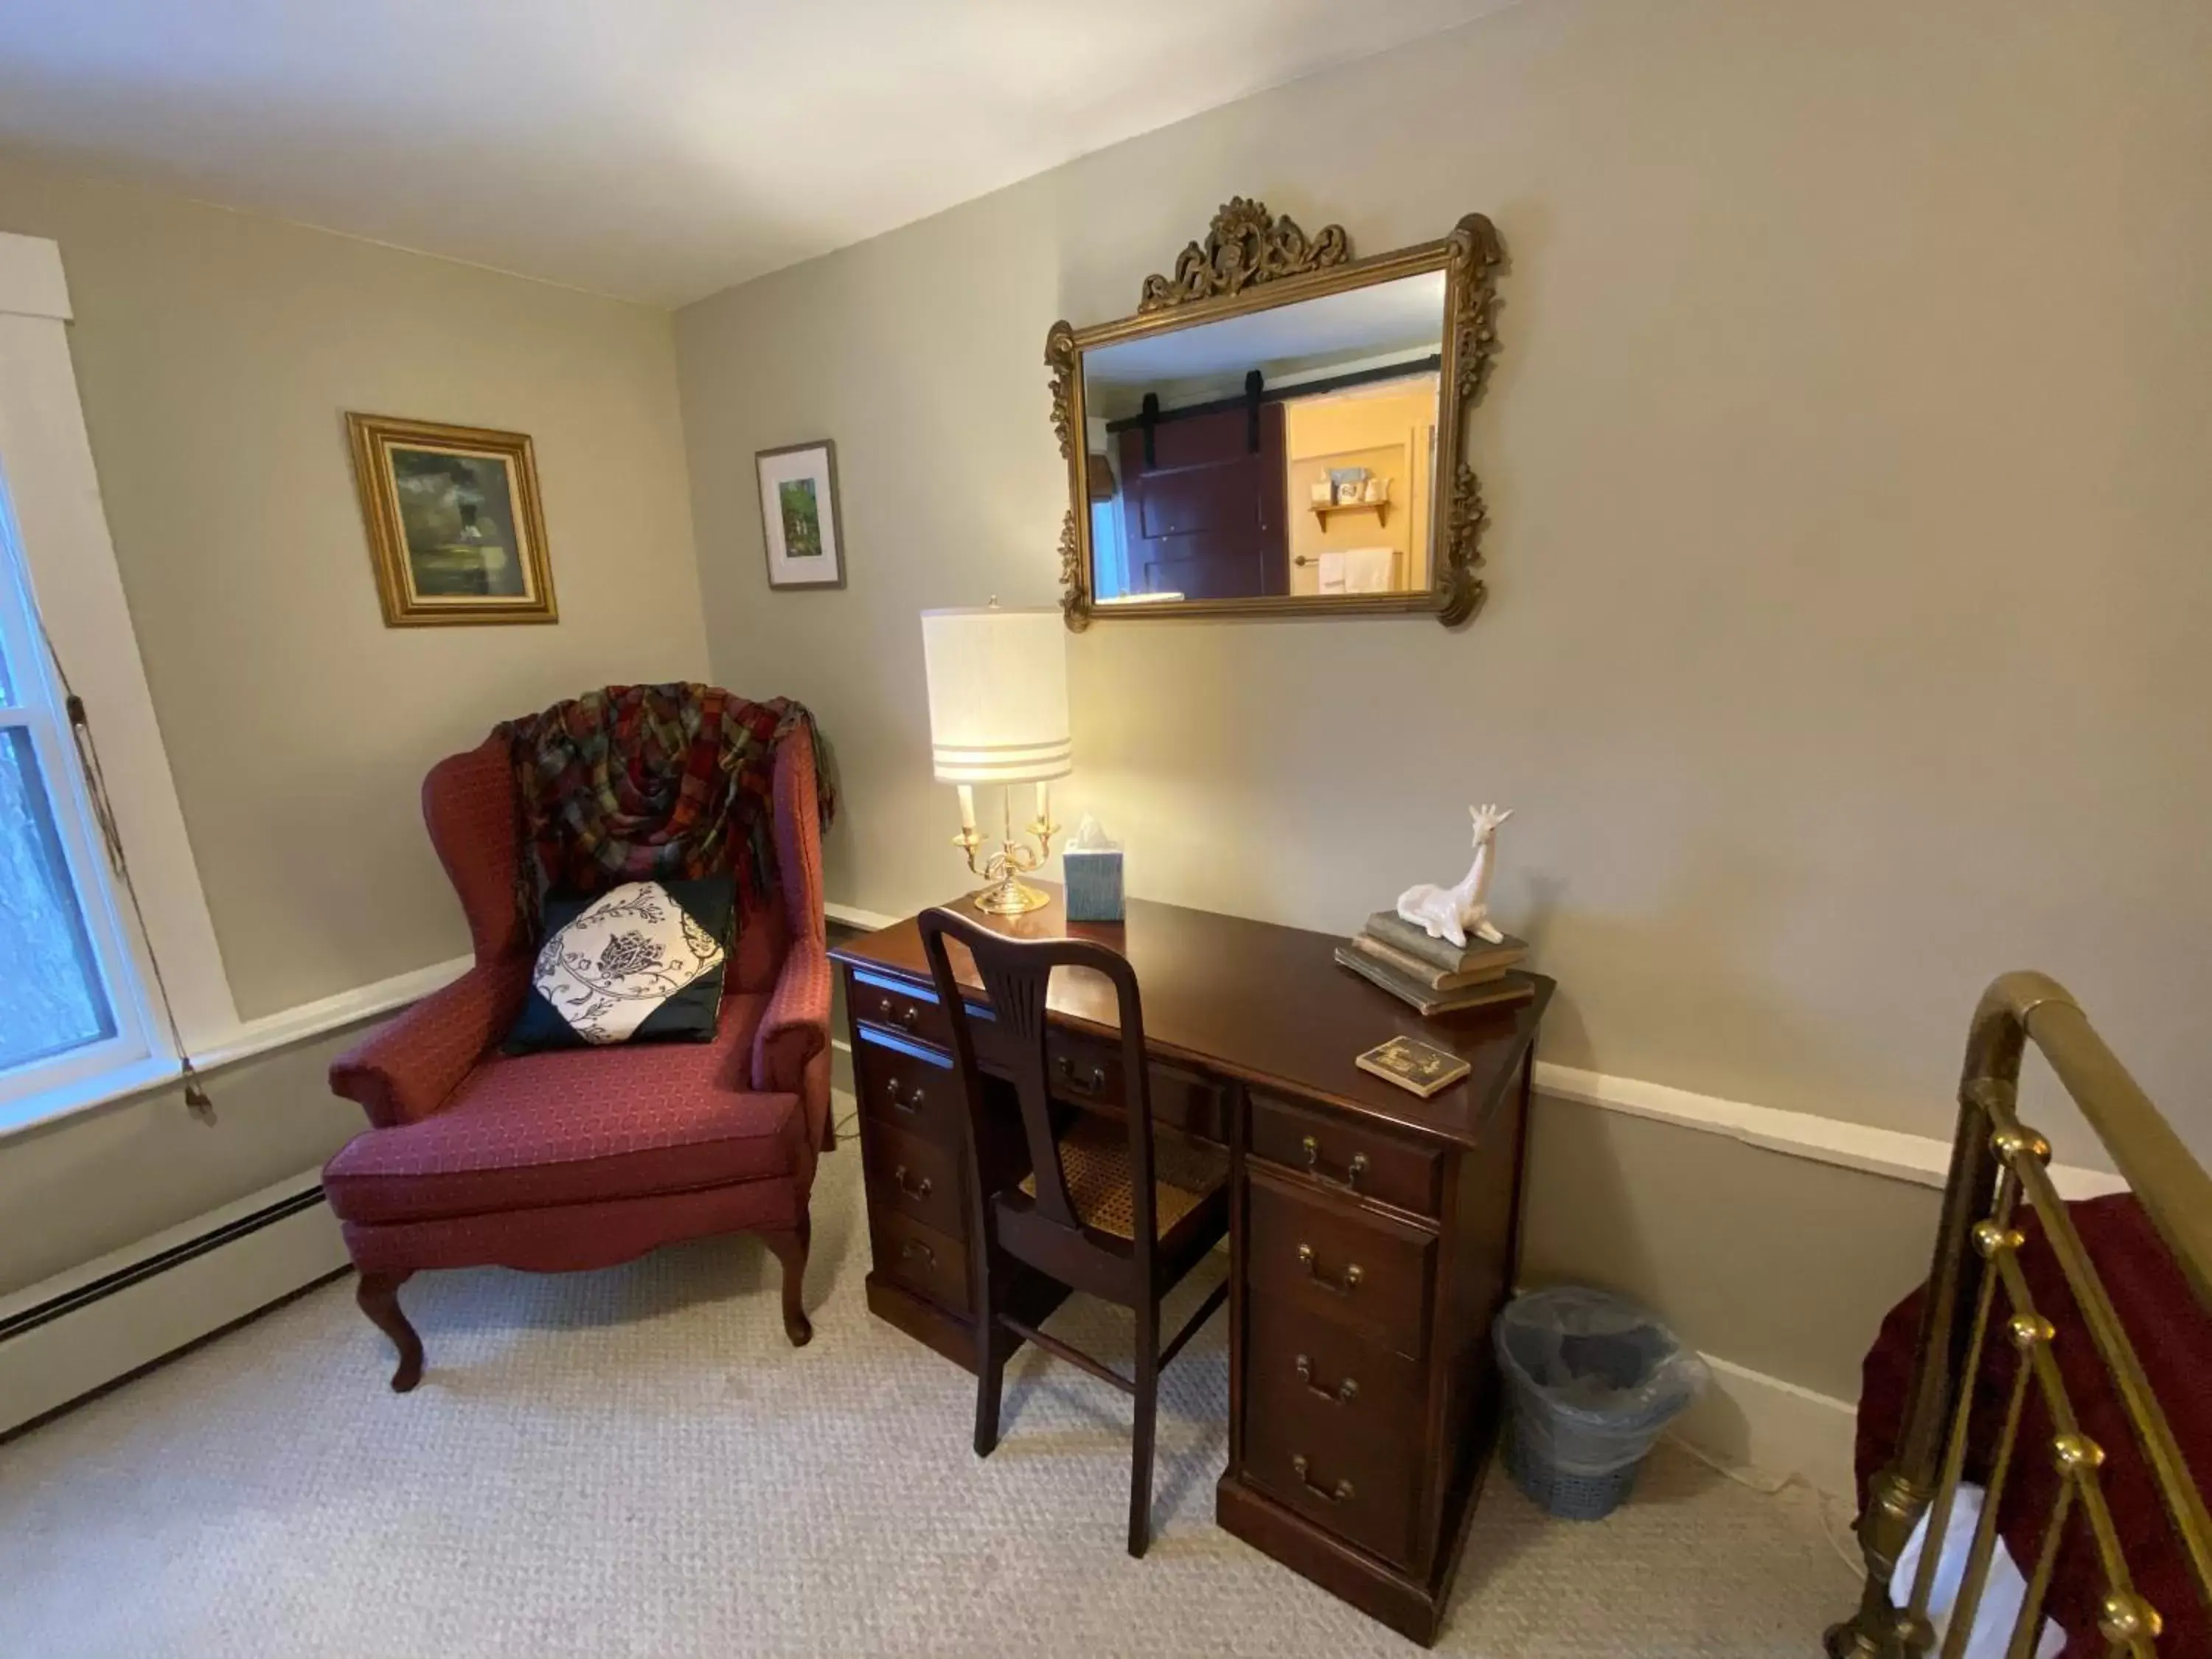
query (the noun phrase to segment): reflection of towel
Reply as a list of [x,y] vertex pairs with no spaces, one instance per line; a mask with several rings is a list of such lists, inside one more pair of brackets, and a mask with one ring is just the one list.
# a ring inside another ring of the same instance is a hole
[[1386,546],[1324,551],[1320,556],[1318,590],[1323,593],[1365,593],[1394,592],[1394,550]]

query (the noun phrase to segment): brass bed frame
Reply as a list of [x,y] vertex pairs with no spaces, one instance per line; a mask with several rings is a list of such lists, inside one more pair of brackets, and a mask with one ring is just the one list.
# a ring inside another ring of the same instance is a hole
[[[2039,973],[2011,973],[1991,983],[1973,1018],[1959,1096],[1959,1120],[1895,1460],[1875,1479],[1858,1528],[1868,1572],[1856,1614],[1827,1632],[1831,1659],[1920,1659],[1936,1651],[1928,1612],[1940,1550],[1964,1469],[1977,1376],[1995,1322],[2021,1353],[1988,1474],[1988,1489],[1942,1650],[1942,1659],[1961,1654],[1988,1580],[2001,1496],[2014,1459],[2031,1377],[2054,1431],[2039,1453],[2055,1458],[2062,1478],[2028,1575],[2027,1595],[2007,1650],[2010,1659],[2033,1655],[2054,1568],[2078,1510],[2099,1559],[2105,1592],[2099,1626],[2108,1655],[2155,1659],[2163,1619],[2133,1587],[2126,1541],[2118,1535],[2098,1475],[2106,1452],[2082,1433],[2051,1346],[2057,1332],[2035,1307],[2016,1255],[2023,1237],[2011,1224],[2023,1200],[2038,1220],[2160,1495],[2200,1598],[2212,1609],[2212,1522],[2137,1357],[2046,1170],[2050,1145],[2014,1115],[2024,1045],[2032,1039],[2102,1141],[2206,1310],[2212,1310],[2212,1182],[2060,985]],[[1933,1508],[1908,1607],[1891,1606],[1892,1572],[1920,1516]]]

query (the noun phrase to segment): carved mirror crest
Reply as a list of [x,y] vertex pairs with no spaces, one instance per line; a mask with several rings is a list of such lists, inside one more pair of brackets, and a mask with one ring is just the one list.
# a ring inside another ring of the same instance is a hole
[[1493,354],[1495,277],[1503,251],[1491,222],[1471,213],[1441,240],[1358,260],[1340,225],[1312,235],[1256,201],[1237,197],[1218,210],[1204,240],[1187,244],[1170,274],[1146,276],[1134,315],[1082,329],[1055,322],[1046,342],[1054,424],[1071,487],[1060,548],[1068,626],[1113,616],[1432,614],[1449,627],[1470,620],[1485,599],[1479,539],[1486,517],[1476,474],[1462,454],[1464,417],[1480,394]]

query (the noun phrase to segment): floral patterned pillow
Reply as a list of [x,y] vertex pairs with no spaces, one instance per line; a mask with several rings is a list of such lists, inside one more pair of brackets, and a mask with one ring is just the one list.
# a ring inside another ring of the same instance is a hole
[[735,906],[733,878],[726,877],[629,883],[589,898],[549,896],[543,905],[546,934],[534,965],[531,992],[503,1046],[507,1054],[644,1041],[709,1041],[716,1031]]

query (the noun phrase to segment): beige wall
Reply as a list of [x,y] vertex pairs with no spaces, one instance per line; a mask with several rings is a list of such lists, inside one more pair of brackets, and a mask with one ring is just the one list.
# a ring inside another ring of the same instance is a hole
[[1658,1310],[1692,1346],[1753,1370],[1848,1402],[1857,1399],[1860,1362],[1885,1313],[1926,1276],[1942,1196],[1937,1189],[1753,1147],[1728,1138],[1539,1094],[1534,1110],[1527,1164],[1522,1281],[1595,1285],[1632,1296]]
[[[1361,251],[1434,237],[1470,208],[1491,214],[1507,244],[1497,371],[1470,433],[1491,506],[1489,610],[1462,634],[1426,622],[1102,624],[1071,645],[1078,766],[1060,799],[1127,838],[1133,891],[1334,930],[1411,882],[1462,872],[1470,799],[1512,804],[1494,902],[1563,985],[1545,1048],[1553,1059],[1718,1095],[1942,1135],[1965,1016],[1991,974],[2032,963],[2068,980],[2200,1148],[2212,1152],[2212,1069],[2196,1003],[2212,978],[2212,661],[2203,651],[2212,516],[2212,12],[2188,0],[1826,4],[1548,0],[1129,142],[934,219],[720,295],[678,313],[678,338],[709,642],[721,678],[811,702],[839,748],[847,808],[830,846],[834,897],[895,912],[957,887],[950,792],[930,782],[916,611],[930,605],[1053,600],[1062,488],[1040,355],[1048,325],[1116,316],[1231,192],[1255,193],[1310,227],[1341,220]],[[837,441],[850,580],[842,592],[766,592],[750,452],[817,435]],[[2062,1155],[2092,1159],[2054,1111]]]
[[[669,320],[663,313],[148,192],[93,182],[0,155],[0,228],[58,240],[76,306],[70,346],[123,580],[188,830],[240,1014],[251,1018],[465,953],[467,933],[422,830],[417,791],[427,766],[505,718],[605,681],[698,677],[706,672]],[[343,425],[349,409],[522,430],[534,437],[561,621],[553,626],[386,629],[377,603]]]
[[[117,558],[190,837],[240,1015],[266,1014],[465,953],[467,933],[420,824],[419,781],[439,756],[477,740],[495,720],[607,680],[695,677],[706,672],[668,317],[647,309],[53,171],[0,155],[0,228],[58,240],[76,311],[70,340]],[[341,1032],[214,1074],[216,1127],[194,1122],[169,1091],[10,1136],[0,1148],[0,1295],[313,1167],[364,1125],[356,1108],[328,1094],[328,1060],[356,1033]],[[562,621],[553,627],[386,630],[380,619],[343,428],[348,409],[526,430],[534,438]]]
[[368,1028],[348,1028],[222,1069],[205,1079],[217,1113],[212,1127],[191,1117],[173,1089],[15,1133],[0,1143],[0,1298],[314,1168],[367,1124],[356,1105],[330,1094],[325,1076],[331,1060]]

